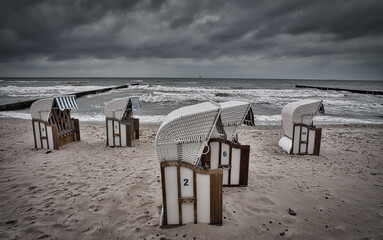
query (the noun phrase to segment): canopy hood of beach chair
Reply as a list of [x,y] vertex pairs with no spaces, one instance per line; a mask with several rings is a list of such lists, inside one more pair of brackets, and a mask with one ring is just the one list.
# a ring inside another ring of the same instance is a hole
[[240,101],[231,101],[225,102],[220,104],[222,109],[220,115],[223,127],[226,134],[227,140],[232,141],[235,137],[237,130],[238,126],[245,124],[250,125],[254,125],[254,120],[253,113],[251,107],[251,103],[248,101]]
[[119,120],[121,120],[126,110],[135,110],[140,106],[139,101],[139,97],[128,97],[124,98],[121,98],[115,99],[107,103],[104,110],[105,112],[105,116],[108,118],[115,118]]
[[323,100],[313,99],[305,99],[307,100],[302,100],[290,103],[284,106],[282,110],[282,122],[284,135],[289,136],[287,137],[292,138],[293,130],[293,124],[300,123],[308,125],[312,123],[313,119],[319,110],[319,109],[323,109]]
[[36,101],[31,105],[30,109],[31,115],[33,119],[40,119],[40,120],[48,122],[49,119],[53,108],[56,107],[62,111],[66,109],[78,109],[77,103],[74,95],[70,95],[68,96],[61,96],[43,99]]
[[187,162],[193,164],[198,164],[202,153],[209,139],[219,117],[221,110],[221,108],[219,104],[212,101],[203,103],[180,108],[168,114],[165,118],[158,130],[155,141],[157,155],[160,162],[176,160]]

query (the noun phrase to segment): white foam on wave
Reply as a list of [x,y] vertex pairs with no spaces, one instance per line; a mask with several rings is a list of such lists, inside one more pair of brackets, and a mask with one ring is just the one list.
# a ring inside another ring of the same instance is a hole
[[220,88],[198,87],[176,87],[157,85],[139,85],[137,86],[133,86],[128,90],[144,90],[148,92],[141,95],[139,100],[146,102],[156,103],[173,102],[190,102],[211,100],[218,101],[226,101],[229,99],[247,99],[255,103],[267,103],[271,102],[276,103],[281,103],[281,107],[286,101],[292,101],[304,98],[329,98],[344,97],[344,93],[324,92],[314,89],[306,90],[308,89],[234,89]]
[[317,116],[314,120],[315,124],[316,123],[327,125],[332,124],[336,125],[341,124],[383,124],[383,119],[361,119],[345,117],[329,116],[321,115],[323,116]]
[[281,121],[282,119],[281,115],[255,115],[254,118],[255,125],[281,125]]
[[216,100],[216,98],[214,94],[206,94],[200,93],[202,94],[188,93],[183,93],[161,92],[157,92],[157,91],[152,93],[146,94],[142,94],[140,97],[140,101],[154,103],[158,103],[162,104],[167,103],[171,103],[172,105],[180,103],[195,102],[199,102],[208,101],[213,99]]
[[105,120],[105,115],[103,114],[98,113],[94,112],[89,113],[85,114],[75,113],[74,112],[70,115],[73,115],[71,116],[80,120],[78,121],[93,122],[104,122]]
[[373,109],[377,112],[383,112],[383,99],[378,99],[382,96],[367,95],[363,95],[363,100],[362,102],[360,98],[351,99],[347,98],[343,99],[327,99],[323,102],[325,102],[325,108],[327,104],[329,109],[337,109],[342,108],[344,111],[346,107],[349,111],[371,111],[371,109]]
[[67,85],[59,86],[32,86],[22,87],[11,85],[0,88],[0,95],[12,97],[48,97],[56,95],[60,95],[74,93],[78,92],[89,91],[98,89],[105,88],[105,86],[65,86]]
[[[328,125],[333,125],[356,124],[383,124],[383,119],[361,119],[344,117],[334,116],[318,115],[314,120],[315,124]],[[281,125],[281,115],[255,115],[255,125]],[[105,122],[105,115],[103,114],[94,112],[86,114],[83,114],[72,112],[72,117],[79,119],[80,121],[89,122]],[[0,113],[0,118],[15,118],[31,120],[31,116],[29,112],[11,111],[4,111]],[[167,115],[138,115],[134,117],[139,118],[141,123],[161,123]]]
[[30,80],[0,80],[0,82],[4,82],[17,83],[35,83],[40,81]]
[[[327,125],[334,125],[355,124],[383,124],[383,119],[371,119],[373,118],[365,119],[361,119],[345,117],[333,116],[319,115],[314,118],[314,123],[316,124]],[[281,115],[255,115],[255,124],[258,125],[281,125],[281,121],[282,119]]]
[[[81,114],[77,113],[73,113],[72,116],[73,117],[85,122],[103,122],[106,120],[104,114],[97,113]],[[139,118],[141,123],[158,123],[162,122],[165,117],[165,115],[136,115],[133,117],[138,118]]]
[[[103,113],[99,113],[93,112],[85,114],[81,113],[71,112],[71,116],[85,122],[104,122],[105,120],[105,116]],[[15,118],[31,120],[31,115],[29,112],[11,111],[2,111],[4,112],[0,112],[0,118]],[[165,115],[136,115],[135,117],[140,119],[140,122],[145,123],[159,123],[163,121],[165,117]]]
[[135,85],[137,86],[132,86],[128,89],[138,89],[151,91],[170,92],[206,93],[215,94],[219,93],[230,94],[235,94],[233,95],[240,94],[248,95],[267,96],[278,96],[282,97],[289,96],[302,96],[301,93],[305,93],[309,95],[314,95],[332,97],[344,97],[343,93],[328,91],[324,92],[316,89],[256,89],[258,88],[250,89],[242,89],[222,88],[200,87],[177,87],[158,85]]
[[166,116],[167,115],[145,115],[141,116],[134,116],[140,119],[140,122],[147,123],[159,123],[163,121]]
[[28,119],[32,119],[30,113],[23,112],[11,111],[3,111],[5,112],[0,112],[0,118],[11,118]]

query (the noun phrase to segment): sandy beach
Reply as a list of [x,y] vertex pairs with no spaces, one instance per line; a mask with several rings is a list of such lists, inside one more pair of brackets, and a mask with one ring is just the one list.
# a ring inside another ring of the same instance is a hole
[[[289,155],[277,146],[281,131],[280,126],[256,127],[240,127],[239,142],[251,145],[249,177],[249,186],[242,188],[223,188],[223,225],[191,224],[169,229],[160,228],[159,223],[162,198],[159,166],[154,147],[154,140],[158,126],[141,125],[140,139],[133,142],[133,147],[113,148],[106,146],[106,132],[104,123],[80,123],[81,141],[68,144],[57,151],[35,150],[34,145],[31,120],[2,119],[0,125],[0,239],[285,239],[383,239],[383,125],[323,126],[322,140],[320,156],[301,156]],[[294,217],[288,213],[289,207],[297,213]]]

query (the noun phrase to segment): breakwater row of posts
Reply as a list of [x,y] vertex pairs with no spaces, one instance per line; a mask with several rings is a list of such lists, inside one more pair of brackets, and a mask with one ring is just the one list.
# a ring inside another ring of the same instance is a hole
[[325,87],[311,86],[299,85],[294,86],[297,88],[312,88],[322,90],[328,90],[341,91],[345,91],[355,93],[364,94],[379,95],[383,95],[383,91],[365,90],[359,90],[349,89],[337,88]]
[[[73,95],[77,97],[75,98],[80,98],[80,97],[92,94],[95,94],[107,92],[112,90],[119,89],[128,88],[129,86],[138,85],[140,84],[138,83],[132,83],[134,84],[121,85],[121,86],[105,88],[94,90],[87,91],[68,94],[66,95]],[[35,100],[24,101],[8,104],[0,105],[0,111],[5,111],[18,110],[28,108],[32,105],[32,103],[41,99],[33,99]]]

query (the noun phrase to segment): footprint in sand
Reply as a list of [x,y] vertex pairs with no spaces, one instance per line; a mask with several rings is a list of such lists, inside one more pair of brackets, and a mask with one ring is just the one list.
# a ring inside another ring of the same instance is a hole
[[44,239],[51,239],[51,236],[46,234],[41,236],[40,236],[36,238],[37,240]]
[[83,234],[89,235],[93,233],[102,227],[102,225],[98,223],[95,223],[91,225],[86,228],[82,233]]
[[91,198],[92,201],[96,200],[98,201],[102,201],[104,199],[105,193],[105,192],[108,188],[106,187],[102,187],[104,188],[100,188],[99,191],[100,192],[96,192],[98,193],[92,195]]
[[278,211],[271,208],[254,207],[250,206],[247,206],[243,208],[243,212],[242,210],[244,216],[250,218],[261,215],[265,215],[276,214],[278,213]]
[[257,199],[254,201],[267,205],[276,205],[276,203],[270,199],[266,197],[261,197]]
[[63,222],[63,225],[65,229],[77,229],[78,225],[80,221],[77,217],[76,215],[71,214],[65,218]]
[[91,205],[89,206],[89,210],[90,210],[94,212],[99,212],[101,210],[101,206],[95,205]]
[[128,228],[129,228],[130,224],[129,226],[128,221],[127,219],[124,219],[116,223],[113,227],[117,229],[117,230],[121,232]]

